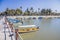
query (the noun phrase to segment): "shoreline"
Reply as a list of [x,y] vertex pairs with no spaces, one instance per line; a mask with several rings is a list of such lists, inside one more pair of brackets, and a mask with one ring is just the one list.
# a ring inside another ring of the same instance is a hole
[[40,19],[45,18],[47,19],[50,18],[48,19],[53,18],[60,18],[60,16],[7,16],[7,18],[11,18],[23,20],[21,19]]
[[38,17],[60,17],[60,16],[6,16],[9,17],[15,17],[26,18]]

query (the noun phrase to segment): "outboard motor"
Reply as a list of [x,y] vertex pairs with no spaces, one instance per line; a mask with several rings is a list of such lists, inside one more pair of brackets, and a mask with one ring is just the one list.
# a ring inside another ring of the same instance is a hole
[[39,29],[39,26],[36,28]]

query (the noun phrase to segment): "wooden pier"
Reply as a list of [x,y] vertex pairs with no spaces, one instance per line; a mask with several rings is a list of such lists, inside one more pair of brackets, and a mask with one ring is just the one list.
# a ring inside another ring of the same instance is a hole
[[[11,34],[15,34],[12,32],[11,33],[11,29],[7,23],[5,19],[5,17],[3,17],[0,21],[1,21],[0,26],[1,24],[0,29],[0,40],[15,40],[15,36]],[[12,36],[11,37],[11,35],[12,35]]]

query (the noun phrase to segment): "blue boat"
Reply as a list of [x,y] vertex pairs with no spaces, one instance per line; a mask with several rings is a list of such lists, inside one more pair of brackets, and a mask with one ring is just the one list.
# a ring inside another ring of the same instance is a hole
[[36,19],[34,16],[33,19]]
[[16,23],[20,22],[20,20],[9,18],[8,17],[8,21],[12,23]]
[[42,17],[37,18],[40,19],[42,19]]

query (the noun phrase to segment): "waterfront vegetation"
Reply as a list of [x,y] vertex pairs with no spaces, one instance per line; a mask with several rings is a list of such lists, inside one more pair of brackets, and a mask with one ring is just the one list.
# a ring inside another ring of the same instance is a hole
[[[43,15],[41,16],[46,15],[44,16],[51,15],[60,15],[60,13],[54,12],[52,11],[54,10],[48,9],[40,9],[39,7],[37,11],[35,11],[33,7],[29,8],[28,8],[24,11],[23,12],[22,7],[19,8],[15,9],[12,9],[6,8],[6,10],[2,12],[0,12],[0,16],[5,16],[3,15],[12,16],[18,16],[16,15],[21,16],[39,16]],[[56,9],[56,11],[57,11],[57,10]]]

